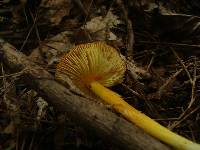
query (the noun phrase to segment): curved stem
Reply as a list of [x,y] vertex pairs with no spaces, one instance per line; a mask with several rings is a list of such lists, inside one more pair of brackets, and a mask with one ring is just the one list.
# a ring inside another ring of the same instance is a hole
[[97,82],[92,82],[90,85],[92,91],[108,104],[112,106],[116,111],[120,113],[128,120],[135,124],[149,134],[158,139],[164,142],[177,149],[182,150],[200,150],[200,145],[193,142],[171,131],[165,127],[161,125],[149,117],[139,111],[130,105],[121,98],[121,96],[105,87],[99,83]]

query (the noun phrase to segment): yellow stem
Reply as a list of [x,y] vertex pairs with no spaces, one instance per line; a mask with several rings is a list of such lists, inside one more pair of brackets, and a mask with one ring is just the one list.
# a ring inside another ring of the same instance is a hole
[[128,120],[132,122],[149,134],[158,139],[164,142],[177,149],[182,150],[200,150],[200,145],[193,142],[171,131],[165,127],[161,125],[136,109],[130,105],[121,98],[121,96],[105,87],[99,83],[97,82],[92,82],[90,85],[92,91],[108,104],[112,106],[116,111],[120,113]]

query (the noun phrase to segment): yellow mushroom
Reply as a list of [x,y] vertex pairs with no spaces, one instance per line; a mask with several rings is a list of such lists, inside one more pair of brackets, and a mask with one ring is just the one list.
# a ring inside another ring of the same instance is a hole
[[111,105],[115,110],[123,115],[126,119],[135,124],[149,134],[163,142],[168,144],[176,149],[183,150],[200,150],[200,145],[189,140],[171,131],[150,118],[133,107],[123,100],[121,96],[107,88],[123,81],[124,71],[125,73],[126,67],[125,62],[121,58],[116,50],[112,47],[102,42],[93,42],[95,43],[90,43],[78,45],[71,49],[69,53],[65,54],[59,63],[56,70],[56,78],[60,81],[62,74],[63,74],[68,76],[78,88],[84,92],[91,91],[101,98],[105,103]]

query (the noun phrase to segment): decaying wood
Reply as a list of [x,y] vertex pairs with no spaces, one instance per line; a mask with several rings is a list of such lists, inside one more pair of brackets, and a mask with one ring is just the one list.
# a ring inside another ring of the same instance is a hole
[[113,143],[123,147],[123,149],[140,150],[171,150],[169,148],[155,139],[145,133],[140,129],[124,119],[109,111],[103,106],[98,104],[71,91],[60,84],[54,80],[53,76],[46,71],[41,67],[35,64],[29,60],[26,56],[21,53],[16,51],[14,47],[7,43],[0,39],[0,45],[4,53],[3,61],[6,66],[13,70],[18,71],[25,70],[24,77],[27,84],[32,87],[40,93],[46,101],[51,104],[56,108],[65,112],[71,117],[71,119],[88,130],[94,131],[100,136],[104,139],[110,139]]

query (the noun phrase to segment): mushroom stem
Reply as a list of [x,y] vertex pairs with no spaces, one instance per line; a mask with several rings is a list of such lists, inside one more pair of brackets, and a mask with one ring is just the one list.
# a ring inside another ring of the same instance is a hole
[[120,113],[128,120],[135,124],[154,137],[168,144],[176,149],[181,150],[200,150],[200,145],[193,142],[171,131],[165,127],[161,125],[155,121],[139,111],[130,105],[121,98],[121,96],[105,87],[98,82],[95,81],[90,83],[90,87],[92,91],[108,104],[112,106],[116,111]]

